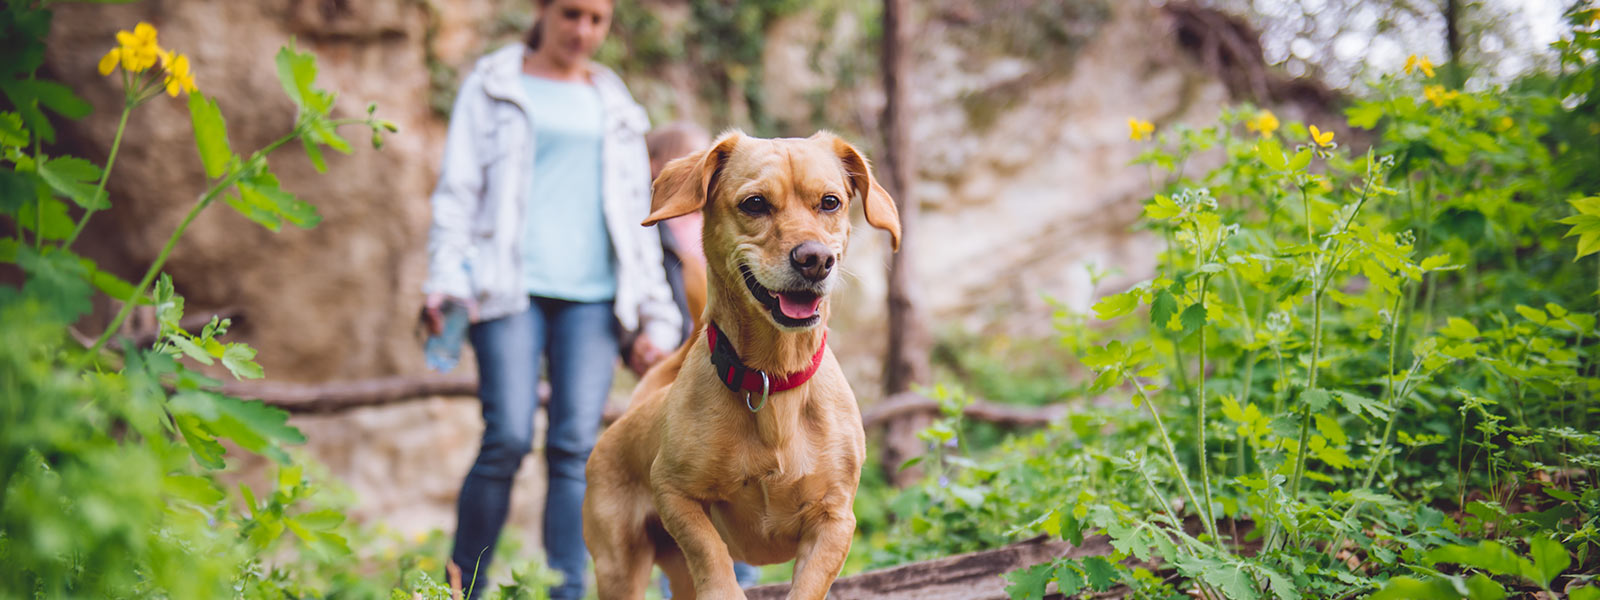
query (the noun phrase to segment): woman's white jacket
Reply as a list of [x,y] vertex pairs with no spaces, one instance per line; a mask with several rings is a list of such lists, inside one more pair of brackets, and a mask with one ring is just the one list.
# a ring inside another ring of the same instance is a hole
[[[521,277],[521,245],[534,142],[529,120],[562,116],[532,114],[519,80],[525,47],[517,43],[482,57],[463,83],[451,114],[440,177],[431,199],[433,216],[428,249],[430,258],[429,275],[423,291],[477,300],[480,320],[492,320],[527,309],[530,301]],[[682,319],[664,277],[657,229],[640,225],[650,211],[650,167],[643,137],[649,127],[648,118],[613,71],[591,62],[591,77],[603,107],[605,132],[602,147],[602,199],[605,221],[615,253],[617,284],[614,311],[625,335],[642,332],[660,349],[676,347]]]

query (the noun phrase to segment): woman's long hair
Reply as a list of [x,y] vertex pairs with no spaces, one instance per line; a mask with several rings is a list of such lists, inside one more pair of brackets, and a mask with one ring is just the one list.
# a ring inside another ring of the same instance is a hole
[[542,37],[542,12],[552,4],[555,0],[536,0],[540,15],[535,17],[534,21],[527,32],[524,40],[525,44],[529,50],[538,50]]

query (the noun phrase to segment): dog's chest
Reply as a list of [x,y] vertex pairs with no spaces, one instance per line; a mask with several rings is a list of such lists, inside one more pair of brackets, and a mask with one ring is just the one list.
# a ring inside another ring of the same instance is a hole
[[764,563],[779,562],[792,558],[807,524],[816,522],[818,516],[830,510],[830,491],[840,492],[838,483],[816,473],[796,477],[794,473],[775,472],[749,476],[726,501],[713,503],[710,511],[714,523],[731,550],[748,561]]

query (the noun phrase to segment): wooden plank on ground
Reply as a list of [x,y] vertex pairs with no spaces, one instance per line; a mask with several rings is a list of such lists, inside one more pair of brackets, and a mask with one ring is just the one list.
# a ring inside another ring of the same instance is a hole
[[[1007,572],[1062,557],[1078,557],[1112,554],[1109,538],[1098,536],[1086,538],[1083,545],[1075,547],[1068,542],[1041,537],[997,549],[976,552],[866,572],[836,580],[827,596],[831,600],[1009,600],[1004,590],[1007,582],[1000,576]],[[784,583],[761,586],[745,590],[748,600],[774,600],[784,598],[790,587]]]

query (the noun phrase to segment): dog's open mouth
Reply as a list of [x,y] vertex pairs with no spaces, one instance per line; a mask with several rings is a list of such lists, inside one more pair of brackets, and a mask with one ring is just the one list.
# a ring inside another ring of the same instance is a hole
[[777,323],[783,326],[800,328],[809,327],[820,321],[820,307],[824,296],[810,290],[773,291],[761,285],[747,266],[740,265],[739,270],[747,288],[756,300],[766,308]]

